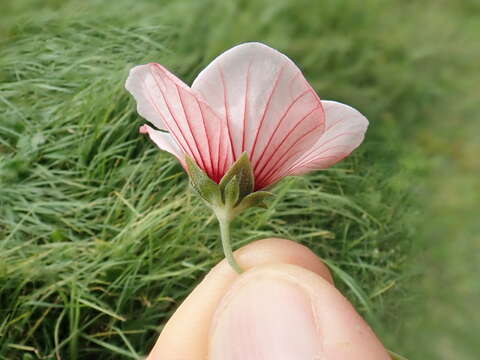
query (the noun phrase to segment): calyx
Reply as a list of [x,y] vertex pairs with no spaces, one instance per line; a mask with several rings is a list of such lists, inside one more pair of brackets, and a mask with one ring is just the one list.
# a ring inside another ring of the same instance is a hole
[[266,208],[265,200],[274,195],[266,191],[254,191],[254,178],[252,168],[247,154],[245,151],[232,165],[222,178],[218,184],[215,182],[202,170],[198,166],[190,157],[186,157],[187,168],[190,176],[190,182],[193,189],[213,210],[217,216],[227,217],[230,221],[243,210],[253,207],[259,207]]

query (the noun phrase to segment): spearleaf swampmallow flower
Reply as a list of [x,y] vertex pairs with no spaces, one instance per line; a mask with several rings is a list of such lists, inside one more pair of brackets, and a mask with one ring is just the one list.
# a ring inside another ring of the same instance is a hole
[[229,225],[236,214],[246,208],[264,204],[263,200],[271,194],[265,190],[286,176],[303,174],[314,170],[325,169],[346,157],[362,143],[369,121],[354,108],[334,101],[321,100],[305,79],[298,67],[285,55],[261,43],[243,43],[221,54],[199,74],[190,88],[160,64],[153,63],[137,66],[131,69],[125,87],[137,99],[137,112],[154,126],[144,125],[140,128],[140,133],[146,133],[159,148],[174,155],[190,175],[192,186],[213,210],[219,220],[225,254],[230,264],[240,273],[240,268],[233,257],[230,245]]

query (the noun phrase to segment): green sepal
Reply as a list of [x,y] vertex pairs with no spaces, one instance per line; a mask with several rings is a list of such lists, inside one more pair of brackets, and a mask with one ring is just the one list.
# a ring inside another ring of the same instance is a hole
[[203,199],[208,203],[212,205],[216,205],[221,203],[222,198],[219,186],[202,171],[195,162],[189,156],[185,156],[187,166],[190,177],[190,182],[193,188],[199,195]]
[[238,178],[235,174],[226,185],[224,190],[223,193],[224,204],[225,204],[227,208],[233,208],[236,206],[239,199],[240,193],[240,188]]
[[267,208],[266,204],[263,202],[267,199],[275,195],[271,193],[266,191],[258,191],[248,195],[241,200],[237,207],[238,210],[241,211],[248,208],[252,207],[256,207]]
[[199,168],[195,161],[189,157],[185,156],[186,163],[191,185],[195,192],[218,214],[229,214],[230,217],[234,217],[244,210],[253,207],[268,208],[264,201],[274,195],[266,191],[259,191],[253,192],[254,186],[254,180],[252,168],[248,158],[247,153],[243,153],[222,178],[219,184],[216,184],[203,170]]
[[238,178],[239,195],[239,199],[242,199],[246,196],[252,193],[254,189],[254,179],[253,172],[250,161],[246,152],[244,152],[233,164],[225,174],[221,180],[219,184],[220,190],[223,194],[227,185],[234,176]]

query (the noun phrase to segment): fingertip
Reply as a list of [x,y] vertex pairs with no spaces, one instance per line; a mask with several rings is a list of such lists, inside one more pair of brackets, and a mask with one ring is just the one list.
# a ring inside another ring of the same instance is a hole
[[320,276],[333,285],[333,280],[330,272],[328,268],[316,254],[307,247],[295,241],[279,238],[266,238],[249,244],[236,251],[235,254],[240,264],[246,269],[267,264],[282,263],[296,265],[304,268]]
[[[208,333],[213,315],[219,303],[232,284],[239,278],[224,259],[208,273],[203,280],[183,302],[164,327],[148,359],[153,360],[201,359],[206,358],[208,343]],[[235,256],[240,265],[246,270],[269,264],[290,264],[302,267],[324,279],[326,282],[333,283],[329,270],[317,256],[308,248],[293,241],[276,238],[268,238],[253,242],[241,248],[235,252]]]
[[385,349],[370,328],[338,290],[322,277],[304,268],[289,264],[269,264],[248,270],[237,279],[223,298],[213,318],[210,337],[209,359],[220,360],[260,359],[266,360],[282,358],[345,360],[362,359],[379,360],[390,359]]

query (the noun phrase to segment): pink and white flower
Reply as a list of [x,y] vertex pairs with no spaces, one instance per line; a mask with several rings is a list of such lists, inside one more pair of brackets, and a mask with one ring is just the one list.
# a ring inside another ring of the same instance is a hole
[[154,63],[137,66],[131,69],[125,88],[137,99],[137,112],[154,126],[143,125],[139,131],[146,133],[159,148],[173,154],[186,169],[185,155],[189,156],[217,184],[230,167],[243,153],[247,153],[253,170],[255,190],[266,188],[286,176],[303,174],[314,170],[325,169],[345,158],[363,141],[369,120],[352,107],[333,101],[321,100],[305,79],[298,67],[285,55],[261,43],[244,43],[221,54],[201,72],[190,87],[183,82],[161,65]]

